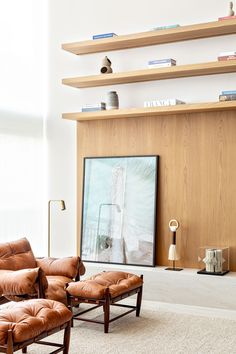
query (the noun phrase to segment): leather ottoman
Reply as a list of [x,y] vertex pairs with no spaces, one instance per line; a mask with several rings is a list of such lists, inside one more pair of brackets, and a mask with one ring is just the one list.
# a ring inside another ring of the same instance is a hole
[[[110,323],[119,318],[136,310],[136,316],[138,317],[140,313],[141,303],[142,298],[143,276],[139,276],[129,273],[117,271],[108,271],[106,272],[102,272],[91,277],[85,280],[71,283],[68,284],[67,289],[67,299],[70,309],[75,306],[81,303],[87,303],[97,305],[84,311],[78,313],[73,316],[73,319],[104,324],[104,332],[108,334],[109,324]],[[81,315],[94,309],[103,305],[104,315],[104,321],[97,321],[81,317]],[[129,310],[122,314],[110,319],[110,305],[120,306],[122,307],[129,308]],[[117,302],[136,293],[137,296],[136,306],[121,304],[117,304]]]
[[[27,346],[33,343],[55,346],[59,348],[56,353],[63,351],[64,354],[68,354],[69,352],[70,331],[72,314],[70,310],[63,304],[52,300],[40,299],[33,299],[15,303],[9,303],[0,308],[0,352],[11,354],[15,351],[22,349],[23,354],[27,352]],[[42,339],[61,330],[64,329],[64,339],[63,344],[42,341]]]

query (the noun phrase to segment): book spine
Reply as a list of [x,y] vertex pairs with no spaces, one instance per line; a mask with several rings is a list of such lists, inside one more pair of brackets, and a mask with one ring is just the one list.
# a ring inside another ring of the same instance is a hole
[[154,28],[153,30],[158,30],[169,29],[176,28],[180,26],[179,24],[171,24],[173,25],[159,26]]
[[236,94],[231,94],[233,95],[219,95],[219,101],[229,101],[236,100]]
[[220,21],[225,20],[236,19],[236,16],[226,16],[224,17],[219,17],[218,20]]
[[89,109],[83,109],[82,107],[81,112],[92,112],[101,111],[105,111],[105,109],[100,109],[96,108],[92,109],[93,108]]
[[145,101],[144,103],[144,107],[150,107],[165,106],[176,105],[180,104],[184,104],[186,103],[182,101],[177,99],[163,99],[161,100],[149,101]]
[[83,108],[96,108],[105,107],[106,105],[106,103],[105,102],[101,102],[101,103],[90,104],[86,104],[81,107]]
[[93,35],[93,37],[91,38],[96,39],[109,38],[117,35],[114,33],[106,33],[104,34]]
[[236,90],[229,90],[227,91],[222,91],[222,95],[236,95]]
[[236,55],[229,55],[227,56],[218,56],[218,61],[223,61],[232,60],[236,60]]
[[165,63],[161,64],[156,64],[150,65],[149,63],[148,68],[150,69],[154,68],[158,68],[167,67],[176,66],[176,64],[168,63]]
[[148,61],[148,65],[159,64],[167,63],[171,63],[176,64],[176,60],[171,58],[166,58],[168,59],[164,59],[154,60]]

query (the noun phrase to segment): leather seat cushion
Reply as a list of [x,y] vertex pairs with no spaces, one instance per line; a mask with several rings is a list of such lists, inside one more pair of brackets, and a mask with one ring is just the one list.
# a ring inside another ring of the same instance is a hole
[[94,299],[103,299],[105,292],[106,288],[109,288],[109,292],[112,299],[113,298],[136,288],[142,285],[143,281],[139,276],[130,273],[114,271],[109,271],[107,272],[102,272],[91,277],[85,280],[77,282],[73,282],[68,285],[67,290],[69,294],[75,297],[89,298]]
[[10,303],[5,305],[0,311],[0,344],[3,345],[7,343],[7,332],[10,328],[13,332],[13,337],[14,343],[22,342],[34,338],[45,331],[48,331],[54,328],[58,327],[67,322],[71,319],[72,315],[71,311],[63,304],[55,301],[43,299],[36,299],[19,302],[20,303]]
[[67,304],[66,289],[65,291],[66,285],[66,284],[72,282],[72,279],[64,276],[46,276],[48,283],[48,287],[45,292],[46,298],[51,299],[57,301],[64,302],[62,303]]

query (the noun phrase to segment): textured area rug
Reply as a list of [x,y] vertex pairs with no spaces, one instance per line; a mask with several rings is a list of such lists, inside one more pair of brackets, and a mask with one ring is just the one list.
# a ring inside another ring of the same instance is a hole
[[[178,313],[160,310],[157,306],[152,309],[148,306],[143,305],[140,318],[135,318],[135,313],[126,316],[110,324],[110,333],[104,334],[102,325],[85,322],[76,321],[72,329],[70,349],[70,354],[137,354],[196,354],[229,354],[236,353],[236,321],[219,318],[211,318],[202,316]],[[33,354],[45,354],[50,352],[51,347],[46,347],[37,345],[33,345],[28,348],[28,353]],[[50,339],[62,341],[63,333],[60,332],[50,337]],[[98,310],[91,312],[90,316],[98,315]],[[120,309],[112,307],[112,311],[117,313]]]

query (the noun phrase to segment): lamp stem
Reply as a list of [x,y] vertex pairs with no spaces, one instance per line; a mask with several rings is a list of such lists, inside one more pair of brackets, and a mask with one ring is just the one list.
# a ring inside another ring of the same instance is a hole
[[49,201],[48,204],[48,257],[50,257],[51,249],[51,229],[50,214],[50,205],[51,201]]

